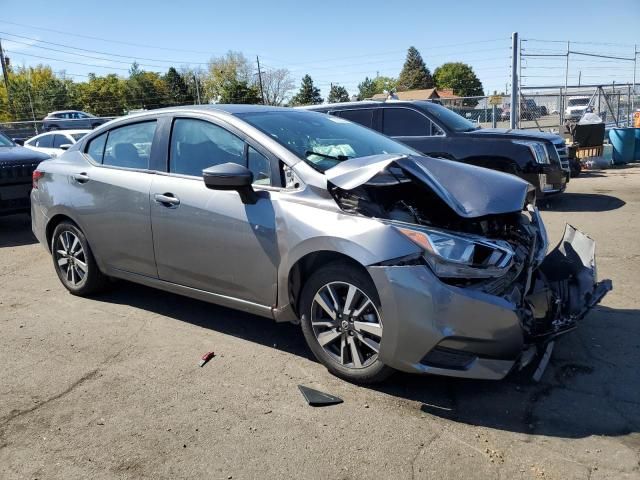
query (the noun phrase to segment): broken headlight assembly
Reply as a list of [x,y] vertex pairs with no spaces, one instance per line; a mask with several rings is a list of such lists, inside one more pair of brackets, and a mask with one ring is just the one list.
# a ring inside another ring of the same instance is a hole
[[523,140],[512,140],[512,143],[516,144],[523,145],[529,148],[535,160],[539,164],[550,164],[549,156],[544,144],[540,142],[535,141]]
[[424,258],[433,271],[438,277],[474,279],[497,277],[504,275],[513,263],[514,251],[507,241],[489,240],[475,237],[459,235],[432,229],[419,229],[396,227],[398,231],[422,248]]

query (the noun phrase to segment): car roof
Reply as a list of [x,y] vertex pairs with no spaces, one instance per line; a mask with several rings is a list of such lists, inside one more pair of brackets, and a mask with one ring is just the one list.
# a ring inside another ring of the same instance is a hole
[[40,135],[45,134],[71,134],[88,133],[92,131],[91,129],[65,129],[61,130],[53,130],[41,133]]
[[49,112],[49,114],[47,115],[50,115],[64,113],[79,112],[86,113],[79,110],[60,110],[62,111],[57,111]]
[[434,102],[419,100],[399,100],[391,99],[384,101],[368,100],[352,102],[344,102],[296,107],[296,108],[308,110],[346,109],[353,108],[381,107],[390,106],[408,106],[408,105],[425,108],[429,108],[435,105],[442,106]]

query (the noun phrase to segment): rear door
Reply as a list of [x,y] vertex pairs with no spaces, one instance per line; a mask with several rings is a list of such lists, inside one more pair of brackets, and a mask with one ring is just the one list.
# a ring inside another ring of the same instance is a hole
[[[275,159],[258,145],[250,145],[241,133],[222,123],[217,124],[208,119],[194,118],[176,118],[173,123],[170,144],[162,150],[168,153],[168,174],[155,176],[151,190],[153,239],[159,278],[166,281],[266,306],[275,304],[277,266],[279,262],[273,201],[279,193],[275,185],[279,180],[273,172]],[[260,197],[256,204],[243,204],[237,192],[207,189],[202,178],[202,170],[208,167],[232,161],[247,166],[254,174],[254,188],[259,191]]]
[[152,241],[149,196],[153,176],[152,159],[155,155],[157,119],[139,121],[116,127],[90,140],[85,147],[84,154],[91,162],[86,166],[77,166],[71,173],[70,183],[74,191],[70,197],[74,198],[75,208],[93,250],[101,265],[110,269],[152,277],[157,277]]

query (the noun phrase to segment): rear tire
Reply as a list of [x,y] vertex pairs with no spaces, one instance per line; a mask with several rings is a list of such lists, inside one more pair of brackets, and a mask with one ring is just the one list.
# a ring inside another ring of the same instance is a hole
[[333,374],[350,382],[364,384],[381,382],[393,374],[393,369],[383,364],[378,358],[379,343],[382,337],[382,318],[380,314],[380,302],[374,284],[365,272],[345,262],[333,262],[319,269],[312,274],[303,287],[300,299],[301,327],[308,345],[316,358]]
[[61,282],[70,293],[80,296],[87,296],[104,290],[108,283],[108,278],[100,271],[84,234],[76,225],[68,221],[64,221],[57,225],[53,233],[51,244],[52,256],[55,270]]

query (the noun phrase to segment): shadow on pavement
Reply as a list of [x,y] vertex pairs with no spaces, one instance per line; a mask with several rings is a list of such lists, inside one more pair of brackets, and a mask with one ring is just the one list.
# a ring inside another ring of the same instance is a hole
[[640,310],[622,310],[598,307],[584,321],[579,329],[558,340],[550,363],[540,383],[533,383],[528,373],[516,372],[499,382],[453,379],[442,377],[422,377],[404,374],[396,375],[374,390],[422,403],[421,410],[431,415],[467,424],[514,432],[566,438],[584,438],[592,435],[621,436],[640,431],[640,399],[637,393],[637,365],[640,360]]
[[149,311],[181,321],[277,349],[302,357],[315,360],[306,345],[300,327],[289,323],[276,323],[275,321],[239,311],[124,281],[118,281],[112,290],[93,298],[98,301],[128,305]]
[[0,248],[7,247],[12,247],[32,244],[37,243],[37,241],[31,230],[31,220],[29,216],[25,214],[17,214],[4,217],[0,217]]
[[539,201],[539,208],[544,211],[571,212],[601,212],[614,210],[620,208],[625,205],[624,201],[614,196],[600,193],[576,193],[566,192],[548,199],[543,199]]
[[[640,431],[640,399],[637,394],[638,376],[636,365],[640,364],[640,311],[597,307],[583,322],[580,328],[557,341],[552,360],[540,383],[532,383],[530,373],[515,372],[502,381],[482,381],[397,373],[384,383],[367,388],[420,403],[423,412],[457,422],[516,432],[570,438],[579,438],[595,435],[618,436]],[[300,327],[290,324],[281,324],[252,315],[122,281],[115,290],[94,298],[99,301],[129,305],[309,359],[315,360],[306,345]]]

